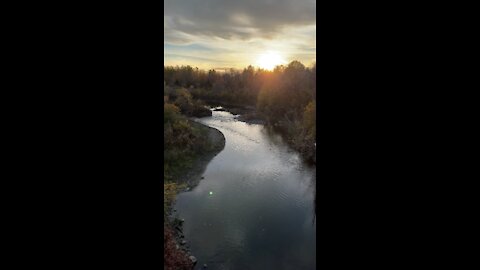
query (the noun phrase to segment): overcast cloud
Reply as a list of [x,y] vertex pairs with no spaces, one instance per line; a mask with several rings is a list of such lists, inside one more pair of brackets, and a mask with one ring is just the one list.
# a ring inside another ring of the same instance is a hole
[[[177,48],[168,47],[164,46],[164,50],[177,55],[197,57],[215,58],[222,57],[233,57],[228,51],[240,53],[246,49],[257,52],[274,47],[280,49],[291,57],[303,55],[309,59],[315,54],[315,40],[316,2],[311,0],[170,0],[164,0],[164,44],[178,46]],[[203,52],[211,55],[193,55],[196,51],[187,49],[192,44],[223,50],[224,55],[215,55],[215,52]],[[253,56],[249,56],[245,63],[249,62]],[[166,62],[170,59],[166,57]]]

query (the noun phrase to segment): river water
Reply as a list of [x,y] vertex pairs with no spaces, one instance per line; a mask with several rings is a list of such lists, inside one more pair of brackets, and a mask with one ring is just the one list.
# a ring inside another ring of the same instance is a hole
[[246,123],[236,120],[230,112],[214,111],[212,116],[195,120],[221,131],[226,139],[225,147],[208,165],[199,184],[190,191],[179,194],[175,206],[179,218],[185,219],[183,230],[193,255],[198,259],[195,269],[201,269],[203,264],[207,264],[209,269],[242,269],[316,269],[316,254],[315,183],[316,168],[304,163],[299,156],[284,143],[279,135],[269,131],[263,125]]

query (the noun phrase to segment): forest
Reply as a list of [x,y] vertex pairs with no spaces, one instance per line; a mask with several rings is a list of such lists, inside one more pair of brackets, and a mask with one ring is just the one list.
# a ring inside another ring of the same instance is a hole
[[231,69],[220,72],[213,69],[206,71],[188,66],[164,66],[164,98],[167,103],[171,100],[175,100],[174,105],[180,109],[181,113],[190,116],[205,116],[209,113],[202,109],[205,103],[213,104],[218,103],[234,106],[248,106],[256,108],[256,114],[266,122],[266,126],[280,132],[294,149],[298,151],[308,160],[315,162],[316,124],[316,62],[311,67],[307,67],[298,61],[293,61],[286,65],[278,65],[271,71],[250,66],[240,70]]
[[[188,172],[194,171],[198,166],[196,162],[203,159],[209,161],[214,155],[222,150],[226,140],[218,130],[211,129],[190,119],[190,117],[212,116],[212,112],[206,105],[214,106],[221,105],[234,114],[234,110],[238,110],[245,115],[253,115],[264,123],[267,130],[281,135],[287,143],[308,162],[315,163],[316,125],[316,65],[306,67],[298,61],[294,61],[285,66],[277,66],[271,71],[250,66],[240,70],[232,69],[220,72],[213,69],[206,71],[188,66],[164,66],[164,183],[164,251],[165,269],[190,269],[196,260],[187,249],[179,248],[183,240],[182,222],[175,218],[171,220],[172,208],[177,193],[190,188],[187,178],[193,178],[198,180],[200,176],[188,176]],[[244,111],[238,108],[249,108]]]

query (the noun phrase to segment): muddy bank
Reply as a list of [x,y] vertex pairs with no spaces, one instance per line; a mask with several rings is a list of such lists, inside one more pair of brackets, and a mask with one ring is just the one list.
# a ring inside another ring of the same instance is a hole
[[[178,225],[184,237],[179,240],[179,246],[191,251],[198,261],[195,269],[201,269],[205,263],[211,269],[281,269],[285,265],[289,265],[291,269],[315,269],[314,264],[315,236],[313,219],[314,207],[313,189],[314,181],[313,173],[314,167],[306,165],[296,152],[291,149],[277,132],[268,133],[262,125],[251,125],[238,121],[232,114],[222,111],[214,111],[213,116],[199,119],[204,124],[219,129],[227,139],[224,150],[218,156],[211,160],[202,175],[206,178],[190,191],[179,194],[173,207],[177,210]],[[288,254],[297,261],[294,265],[275,257],[264,258],[256,255],[259,251],[271,254]],[[291,254],[292,246],[303,252]],[[310,253],[305,260],[303,251]]]
[[[201,179],[203,179],[202,175],[210,161],[225,148],[225,137],[219,130],[204,125],[189,119],[190,124],[194,127],[200,129],[205,135],[206,144],[209,146],[207,150],[197,154],[190,167],[179,173],[176,178],[178,184],[183,184],[187,187],[182,192],[188,191],[198,184]],[[188,243],[184,236],[182,226],[184,221],[177,218],[175,209],[169,209],[167,230],[171,236],[166,243],[168,244],[170,251],[176,259],[175,265],[175,269],[189,269],[188,264],[195,266],[196,262],[196,258],[191,254]]]
[[187,187],[187,191],[197,185],[202,178],[202,174],[208,164],[216,155],[222,151],[225,146],[225,138],[223,134],[218,130],[214,128],[206,126],[200,123],[190,120],[191,125],[204,131],[206,135],[207,144],[209,145],[209,149],[206,151],[198,154],[189,169],[187,169],[179,174],[177,179],[179,184],[185,184]]

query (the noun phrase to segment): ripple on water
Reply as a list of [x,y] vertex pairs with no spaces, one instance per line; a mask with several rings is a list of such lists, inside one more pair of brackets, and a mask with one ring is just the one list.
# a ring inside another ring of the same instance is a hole
[[[209,270],[226,269],[288,269],[315,269],[315,241],[307,239],[314,239],[316,234],[314,222],[312,186],[310,179],[314,179],[314,171],[303,166],[300,158],[285,145],[279,136],[267,134],[261,125],[250,125],[236,120],[227,112],[213,112],[213,117],[197,119],[198,121],[220,130],[226,138],[225,148],[208,165],[204,173],[205,177],[191,192],[180,194],[177,198],[176,208],[181,217],[186,219],[184,231],[186,238],[191,244],[192,253],[198,258],[200,267],[207,262]],[[207,195],[210,190],[214,192],[212,196]]]

